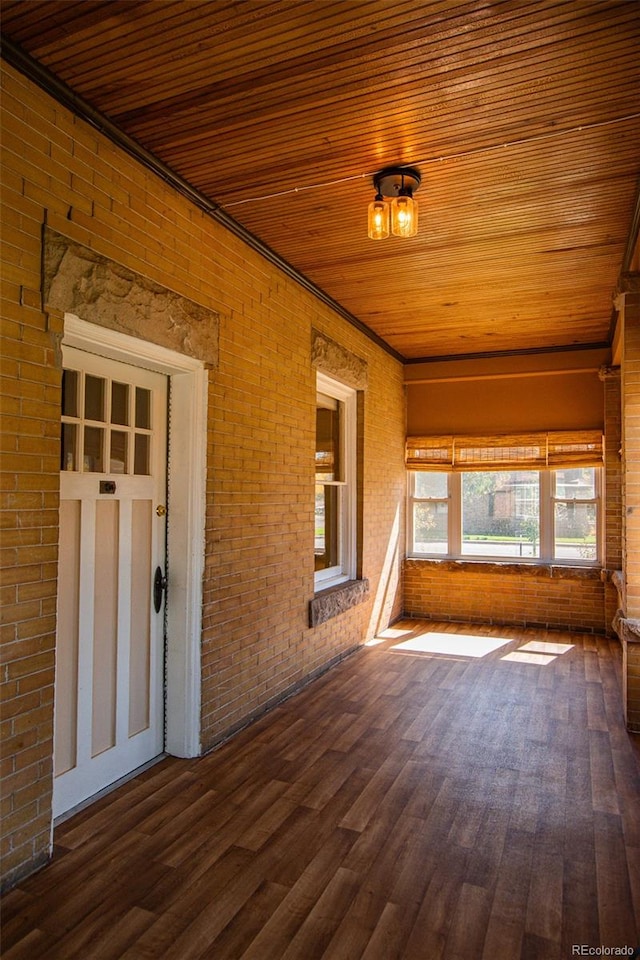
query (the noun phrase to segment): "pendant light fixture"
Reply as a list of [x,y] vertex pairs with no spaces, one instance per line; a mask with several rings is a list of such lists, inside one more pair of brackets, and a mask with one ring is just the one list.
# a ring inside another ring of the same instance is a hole
[[369,237],[375,240],[384,239],[389,236],[389,222],[391,225],[391,233],[396,236],[408,238],[416,236],[418,228],[418,205],[412,194],[419,188],[421,180],[420,173],[414,168],[392,167],[380,171],[373,179],[376,195],[374,201],[369,205],[368,232]]
[[368,235],[370,239],[377,240],[381,240],[389,237],[390,227],[390,205],[378,191],[373,201],[369,204],[368,215]]

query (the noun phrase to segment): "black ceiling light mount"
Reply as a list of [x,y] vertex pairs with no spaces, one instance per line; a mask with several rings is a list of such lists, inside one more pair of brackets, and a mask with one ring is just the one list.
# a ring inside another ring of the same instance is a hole
[[371,239],[379,240],[388,237],[390,231],[393,235],[407,238],[416,236],[418,227],[418,205],[413,196],[421,184],[421,175],[417,169],[409,167],[387,167],[374,175],[373,182],[376,192],[375,200],[369,205],[368,234]]
[[390,167],[382,170],[374,176],[373,181],[376,191],[386,198],[392,198],[400,195],[402,191],[409,191],[409,196],[418,191],[421,183],[421,175],[417,169],[406,167]]

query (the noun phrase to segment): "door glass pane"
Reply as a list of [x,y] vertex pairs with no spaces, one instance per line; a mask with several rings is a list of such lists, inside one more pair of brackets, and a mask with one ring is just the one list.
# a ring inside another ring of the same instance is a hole
[[134,463],[134,475],[149,475],[150,471],[149,468],[150,459],[149,455],[150,445],[150,436],[143,434],[135,434]]
[[84,413],[85,419],[97,421],[104,421],[105,417],[104,412],[105,382],[102,378],[87,375],[85,379],[85,409]]
[[448,550],[448,503],[444,501],[414,503],[414,517],[413,546],[415,552],[434,554],[446,554]]
[[78,417],[78,372],[71,370],[63,370],[62,385],[62,416]]
[[61,470],[70,471],[78,470],[77,457],[77,425],[65,423],[62,426],[61,462]]
[[540,556],[539,505],[539,475],[537,471],[494,471],[466,473],[462,474],[462,554],[468,556],[489,556],[534,558]]
[[596,536],[596,506],[592,503],[581,503],[572,499],[564,502],[556,502],[555,506],[554,529],[555,533],[554,555],[556,559],[570,559],[576,561],[595,561],[597,557]]
[[135,426],[139,428],[150,429],[151,425],[150,414],[151,402],[150,404],[151,392],[147,389],[136,387],[135,412]]
[[109,469],[111,473],[123,474],[127,473],[127,461],[128,433],[125,432],[112,430],[111,435],[110,465]]
[[83,468],[84,472],[104,472],[104,430],[100,428],[84,426],[84,447]]
[[321,570],[337,566],[339,561],[338,522],[338,508],[339,488],[335,486],[326,486],[322,484],[316,484],[315,507],[315,570]]
[[111,411],[111,422],[120,425],[128,425],[129,421],[129,385],[113,381],[112,386]]

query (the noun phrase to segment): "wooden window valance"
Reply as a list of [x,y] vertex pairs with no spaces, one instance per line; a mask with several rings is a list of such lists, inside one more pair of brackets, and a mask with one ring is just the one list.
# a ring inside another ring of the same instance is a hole
[[569,468],[583,466],[597,466],[603,463],[604,439],[602,432],[598,430],[561,431],[482,436],[430,436],[408,437],[406,443],[406,466],[411,469],[442,471],[534,470]]

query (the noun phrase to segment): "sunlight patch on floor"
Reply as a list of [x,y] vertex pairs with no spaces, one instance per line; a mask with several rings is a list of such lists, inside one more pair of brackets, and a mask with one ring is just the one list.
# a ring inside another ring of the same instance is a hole
[[540,641],[532,641],[523,645],[516,651],[510,653],[501,658],[502,660],[540,665],[546,665],[555,660],[559,656],[568,652],[573,648],[573,644],[568,644]]
[[442,654],[454,656],[462,656],[474,658],[481,658],[506,645],[513,642],[513,638],[499,638],[480,635],[428,632],[395,645],[390,649],[395,652],[409,654]]
[[501,658],[504,661],[518,662],[541,665],[546,665],[557,658],[553,655],[546,655],[537,653],[529,652],[514,651]]
[[375,646],[390,639],[395,639],[412,634],[414,632],[413,628],[398,628],[390,627],[376,635],[365,643],[365,646]]
[[542,641],[531,641],[519,647],[520,650],[537,653],[546,654],[561,655],[569,651],[574,648],[574,644],[567,644]]

